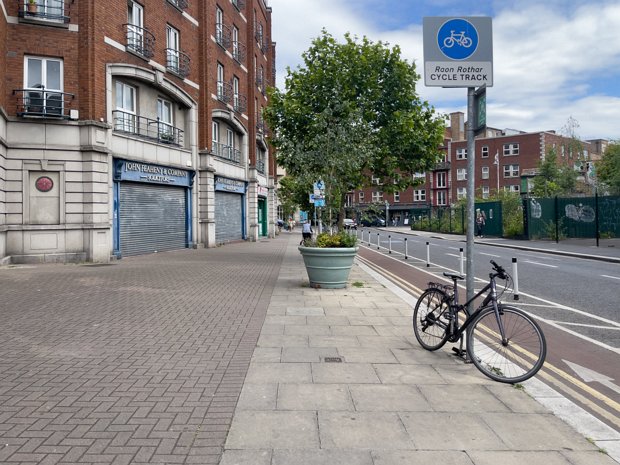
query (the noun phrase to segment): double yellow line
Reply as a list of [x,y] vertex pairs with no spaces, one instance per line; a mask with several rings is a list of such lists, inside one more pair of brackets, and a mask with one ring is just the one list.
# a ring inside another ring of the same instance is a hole
[[[579,402],[611,423],[620,430],[620,403],[603,394],[570,374],[546,361],[537,376],[543,379],[561,391]],[[373,262],[358,255],[357,259],[365,265],[377,272],[417,299],[423,292],[423,290],[415,286],[393,273],[378,265]],[[586,397],[587,394],[617,413],[617,415],[603,408],[598,404],[592,400]],[[535,356],[523,348],[519,348],[519,351],[528,358],[535,359]]]

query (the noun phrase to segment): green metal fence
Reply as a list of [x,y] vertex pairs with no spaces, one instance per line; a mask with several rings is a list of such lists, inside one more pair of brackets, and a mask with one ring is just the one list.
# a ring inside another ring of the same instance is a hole
[[526,236],[530,239],[549,239],[558,241],[568,238],[615,238],[620,237],[620,196],[593,197],[545,198],[530,198],[524,199],[524,219]]
[[[432,206],[425,206],[410,210],[410,215],[412,219],[411,225],[411,229],[445,233],[462,234],[466,234],[467,228],[467,214],[465,206],[446,207]],[[484,212],[486,218],[484,230],[484,235],[495,236],[502,236],[503,229],[502,224],[502,209],[501,202],[497,201],[491,202],[483,202],[475,204],[475,209]]]

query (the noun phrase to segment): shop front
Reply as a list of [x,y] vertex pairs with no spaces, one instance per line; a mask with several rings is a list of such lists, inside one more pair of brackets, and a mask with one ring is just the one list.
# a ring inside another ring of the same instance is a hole
[[245,224],[245,198],[247,189],[246,182],[219,176],[215,176],[215,235],[217,244],[246,239]]
[[114,254],[118,257],[137,255],[186,248],[192,246],[191,195],[194,172],[171,167],[119,159],[114,159]]
[[268,188],[262,186],[258,186],[257,195],[258,193],[258,201],[257,199],[258,207],[258,232],[259,236],[268,236],[268,204],[267,200],[268,192]]

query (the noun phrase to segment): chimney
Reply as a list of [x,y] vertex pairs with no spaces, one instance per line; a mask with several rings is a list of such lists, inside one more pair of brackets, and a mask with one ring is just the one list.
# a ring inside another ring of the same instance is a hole
[[460,112],[455,112],[450,114],[450,122],[452,141],[460,141],[465,140],[464,113]]

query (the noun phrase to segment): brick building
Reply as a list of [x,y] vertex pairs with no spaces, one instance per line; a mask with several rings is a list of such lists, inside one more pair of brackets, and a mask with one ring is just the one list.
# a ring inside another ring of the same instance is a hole
[[274,190],[275,162],[265,141],[266,130],[261,113],[267,102],[265,87],[274,83],[275,44],[271,40],[271,11],[265,0],[118,0],[96,1],[40,0],[4,2],[0,23],[0,66],[5,72],[0,81],[0,264],[51,261],[108,261],[111,257],[198,246],[212,247],[225,242],[273,235],[275,219]]
[[[507,129],[503,130],[487,128],[486,132],[475,139],[476,197],[487,198],[502,189],[526,195],[531,186],[531,180],[536,174],[539,161],[544,158],[549,148],[555,147],[559,163],[569,164],[579,171],[583,181],[588,181],[587,169],[591,161],[599,159],[606,147],[607,140],[580,141],[580,151],[572,147],[572,140],[551,131],[534,132],[530,133]],[[444,145],[439,148],[444,157],[428,172],[413,174],[421,182],[418,186],[393,194],[383,193],[383,182],[392,182],[371,177],[371,187],[350,193],[348,197],[348,206],[359,212],[375,203],[384,210],[387,201],[390,223],[404,224],[414,209],[432,206],[450,206],[467,195],[467,142],[465,138],[465,123],[463,113],[458,112],[450,114],[450,124],[446,131]]]

